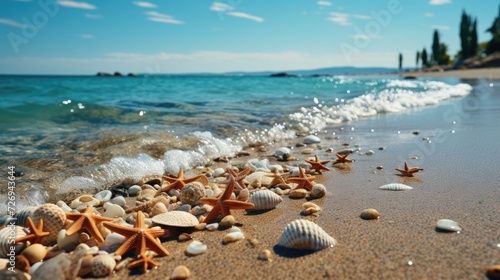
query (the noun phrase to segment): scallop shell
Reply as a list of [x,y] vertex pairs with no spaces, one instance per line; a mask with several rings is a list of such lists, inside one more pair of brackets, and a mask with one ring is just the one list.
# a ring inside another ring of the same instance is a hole
[[413,188],[407,185],[399,183],[391,183],[382,186],[378,188],[384,190],[396,191],[400,191],[409,190],[413,189]]
[[34,212],[37,208],[36,206],[31,206],[33,207],[28,207],[21,210],[17,212],[14,216],[15,219],[16,217],[16,225],[22,226],[23,227],[27,227],[27,218],[32,216]]
[[110,255],[98,255],[92,258],[92,272],[91,272],[94,277],[102,277],[111,275],[116,265],[116,262],[114,258]]
[[253,208],[249,210],[266,210],[275,208],[277,205],[283,201],[282,197],[281,197],[275,193],[269,190],[261,190],[253,193],[248,201],[249,202],[255,204],[254,208]]
[[[12,245],[11,237],[12,238],[10,234],[13,229],[10,225],[0,230],[0,257],[3,258],[8,258],[7,254],[10,254],[10,248]],[[16,239],[21,237],[26,236],[26,234],[21,226],[15,226],[14,230],[15,234],[14,238],[16,238]],[[16,249],[15,250],[17,256],[24,248],[24,244],[20,243],[15,245]]]
[[89,195],[81,195],[72,201],[69,206],[74,209],[84,209],[88,207],[89,206],[98,206],[100,203],[99,199],[93,197]]
[[51,233],[47,236],[43,240],[44,245],[46,245],[57,240],[57,236],[60,230],[63,229],[66,222],[66,217],[65,213],[61,208],[54,204],[48,203],[40,206],[34,211],[33,216],[33,220],[36,226],[38,226],[40,219],[43,219],[43,231]]
[[310,221],[301,219],[297,219],[288,224],[283,231],[280,239],[278,245],[288,248],[302,250],[320,250],[325,248],[334,246],[337,242],[334,238],[329,235],[320,227],[316,224]]
[[257,172],[252,173],[245,177],[245,180],[249,182],[250,183],[252,183],[257,180],[260,181],[261,185],[265,186],[269,186],[273,180],[273,178],[274,174],[269,172],[255,171]]
[[458,224],[458,223],[452,220],[448,219],[442,219],[438,221],[436,227],[437,228],[441,230],[453,232],[458,232],[462,231],[462,229]]
[[170,212],[164,213],[153,217],[152,219],[154,223],[168,226],[183,227],[193,227],[199,224],[198,219],[193,215],[187,212],[183,211],[172,211]]

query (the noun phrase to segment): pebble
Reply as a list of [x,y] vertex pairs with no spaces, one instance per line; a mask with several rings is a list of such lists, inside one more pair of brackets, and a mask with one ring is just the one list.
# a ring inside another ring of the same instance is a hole
[[303,143],[306,144],[316,144],[321,142],[320,138],[314,135],[310,135],[306,136],[303,140]]
[[207,225],[206,223],[200,223],[194,227],[195,229],[201,231],[201,230],[205,230]]
[[326,194],[326,187],[322,184],[314,184],[312,188],[310,193],[310,197],[313,198],[320,198],[325,196]]
[[207,223],[206,228],[208,231],[213,231],[217,230],[219,225],[217,224],[219,223],[210,223],[212,224],[208,224]]
[[126,201],[124,197],[122,196],[117,196],[113,198],[109,201],[109,202],[113,204],[115,204],[123,207],[124,206],[126,205]]
[[27,247],[22,253],[22,255],[26,257],[29,260],[30,264],[33,264],[40,261],[44,259],[47,254],[47,250],[46,250],[45,246],[42,245],[38,243],[34,243]]
[[365,155],[369,156],[373,156],[374,155],[374,151],[373,150],[369,150],[365,152]]
[[267,249],[262,250],[259,254],[258,257],[259,260],[270,261],[271,261],[271,251]]
[[190,272],[190,271],[186,266],[180,265],[176,267],[175,267],[170,276],[170,279],[173,280],[181,280],[189,278],[191,273]]
[[377,219],[381,216],[379,212],[375,209],[369,208],[371,209],[366,209],[361,212],[360,217],[363,219],[368,220]]
[[186,251],[185,250],[186,255],[194,256],[199,255],[207,251],[207,245],[195,240],[194,240],[187,246]]
[[131,186],[128,190],[129,197],[130,196],[137,196],[141,193],[142,189],[141,187],[137,185],[135,185]]
[[223,244],[226,244],[238,241],[244,239],[244,234],[240,231],[234,231],[236,232],[231,232],[227,234],[223,237]]
[[213,173],[213,176],[216,177],[222,176],[225,172],[226,171],[222,168],[216,168]]
[[376,169],[381,170],[385,169],[382,167],[384,166],[377,166]]
[[313,153],[313,149],[309,148],[306,148],[302,150],[301,153],[302,154],[311,154]]
[[235,219],[234,216],[230,215],[226,215],[221,221],[220,220],[219,227],[226,228],[232,227],[235,223]]
[[453,232],[458,232],[462,231],[462,229],[458,224],[458,223],[452,220],[448,219],[442,219],[438,221],[436,225],[436,228],[441,230]]
[[289,192],[289,198],[295,199],[299,199],[304,198],[307,196],[307,190],[303,189],[295,189]]

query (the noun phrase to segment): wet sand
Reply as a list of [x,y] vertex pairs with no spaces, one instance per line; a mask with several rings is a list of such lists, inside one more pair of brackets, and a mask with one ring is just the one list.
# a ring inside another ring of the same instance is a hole
[[[259,215],[249,215],[242,211],[232,211],[246,237],[244,241],[223,245],[222,238],[227,231],[193,232],[194,238],[208,245],[207,253],[190,258],[183,253],[188,244],[167,239],[163,244],[170,252],[169,256],[157,259],[161,266],[144,275],[125,269],[116,273],[109,279],[166,279],[177,265],[185,265],[191,270],[191,279],[484,279],[486,267],[500,263],[500,181],[498,156],[500,149],[498,143],[500,124],[500,82],[491,80],[465,80],[479,89],[464,98],[443,103],[437,106],[403,114],[390,114],[329,128],[319,135],[324,141],[313,151],[323,159],[335,159],[335,154],[326,152],[327,147],[337,151],[344,148],[341,144],[346,143],[361,150],[350,155],[355,162],[349,164],[347,169],[334,168],[316,177],[316,181],[324,184],[329,192],[325,197],[313,201],[323,208],[318,217],[300,215],[300,207],[306,200],[292,200],[284,195],[284,201],[274,210]],[[336,246],[310,254],[300,255],[276,247],[283,227],[295,219],[306,219],[314,221],[339,242]],[[456,220],[464,230],[459,233],[446,233],[435,231],[436,221],[445,218]],[[393,168],[402,168],[404,162],[424,169],[413,178],[399,177]],[[413,186],[413,190],[399,192],[383,191],[377,188],[383,184],[397,182]],[[367,221],[359,218],[360,211],[367,208],[376,208],[382,215],[379,220]],[[279,143],[267,153],[254,153],[251,157],[235,159],[231,163],[255,157],[263,158],[267,154],[272,154],[276,147],[293,146],[302,139],[298,138],[287,143]],[[272,262],[258,260],[257,256],[262,249],[272,250]],[[293,148],[300,161],[308,157],[299,153],[302,148]],[[359,154],[368,150],[374,150],[373,157]],[[383,166],[384,170],[377,170],[376,166]],[[257,244],[248,241],[256,239]]]

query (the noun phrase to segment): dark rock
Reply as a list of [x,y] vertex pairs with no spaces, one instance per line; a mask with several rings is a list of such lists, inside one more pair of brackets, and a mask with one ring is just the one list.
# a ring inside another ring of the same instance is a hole
[[275,73],[270,75],[270,77],[296,77],[298,76],[294,74],[290,74],[285,72],[278,72],[280,73]]
[[121,72],[116,71],[113,75],[114,76],[121,76],[119,77],[124,76]]
[[112,76],[112,74],[107,72],[98,72],[96,76]]
[[128,75],[126,76],[131,77],[138,77],[138,75],[134,73],[128,73]]

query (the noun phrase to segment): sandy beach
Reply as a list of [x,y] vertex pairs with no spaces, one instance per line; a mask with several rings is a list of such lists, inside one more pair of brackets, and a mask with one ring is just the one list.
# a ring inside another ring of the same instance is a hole
[[456,70],[445,71],[441,72],[433,72],[413,71],[405,73],[404,76],[427,77],[452,77],[464,79],[486,79],[490,80],[492,79],[496,80],[500,79],[500,68],[480,68],[478,69]]
[[[450,279],[486,279],[485,272],[488,267],[500,263],[500,195],[497,154],[500,150],[497,142],[500,116],[499,80],[469,80],[469,84],[485,84],[459,102],[455,100],[407,114],[385,115],[329,128],[319,135],[323,140],[320,146],[309,147],[322,159],[334,159],[335,155],[325,150],[332,147],[335,151],[345,148],[342,144],[347,143],[361,150],[349,156],[356,161],[344,168],[329,167],[331,170],[317,176],[316,182],[324,184],[328,191],[326,197],[312,201],[323,208],[318,217],[300,215],[300,208],[305,199],[293,200],[284,195],[284,201],[275,209],[262,214],[250,215],[241,210],[232,212],[247,239],[223,246],[222,239],[227,231],[193,232],[192,237],[208,245],[207,253],[190,258],[183,253],[188,243],[171,240],[162,243],[170,252],[169,256],[157,259],[162,265],[144,275],[124,268],[109,279],[166,279],[177,265],[185,265],[191,270],[191,279]],[[295,219],[307,219],[315,222],[338,241],[338,245],[310,254],[295,254],[276,246],[284,226]],[[436,230],[436,221],[444,218],[456,220],[463,229],[461,233],[444,233]],[[233,159],[230,163],[236,165],[250,158],[264,158],[277,147],[286,146],[294,147],[302,138],[279,144],[262,153],[253,151],[250,157]],[[425,169],[412,178],[398,176],[393,168],[402,168],[404,162]],[[383,191],[377,188],[386,183],[402,183],[412,186],[413,190],[399,192]],[[365,208],[376,208],[382,215],[379,220],[364,221],[358,216]],[[272,250],[271,262],[258,260],[257,256],[262,249]],[[303,148],[294,148],[294,155],[301,161],[310,156],[299,153]],[[373,156],[362,155],[366,150],[374,150]]]

